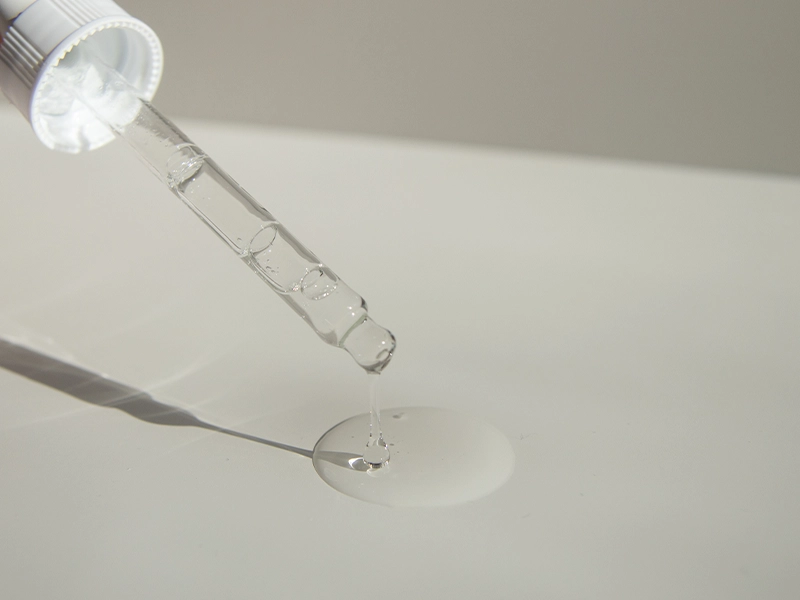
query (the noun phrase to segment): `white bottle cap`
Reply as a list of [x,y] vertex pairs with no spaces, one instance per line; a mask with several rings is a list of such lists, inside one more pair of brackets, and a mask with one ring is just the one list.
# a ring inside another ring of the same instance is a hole
[[148,101],[152,98],[159,84],[163,68],[163,52],[157,36],[147,25],[132,17],[111,0],[0,0],[0,27],[7,23],[0,33],[0,89],[29,121],[40,140],[50,148],[74,153],[99,147],[114,139],[113,133],[78,102],[71,98],[58,110],[53,110],[53,102],[47,103],[47,95],[53,91],[53,86],[48,84],[59,61],[76,45],[91,40],[93,53],[118,72]]

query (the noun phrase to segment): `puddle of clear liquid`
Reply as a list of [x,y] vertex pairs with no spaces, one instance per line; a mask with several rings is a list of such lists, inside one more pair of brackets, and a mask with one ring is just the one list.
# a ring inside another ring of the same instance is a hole
[[429,507],[455,505],[484,497],[501,487],[510,477],[514,468],[514,454],[506,437],[490,424],[472,415],[438,408],[414,407],[383,411],[382,420],[383,437],[389,446],[392,458],[379,469],[370,468],[363,459],[365,432],[369,430],[371,419],[369,414],[355,416],[332,428],[316,444],[313,455],[313,464],[320,477],[333,488],[346,495],[373,503],[397,507]]

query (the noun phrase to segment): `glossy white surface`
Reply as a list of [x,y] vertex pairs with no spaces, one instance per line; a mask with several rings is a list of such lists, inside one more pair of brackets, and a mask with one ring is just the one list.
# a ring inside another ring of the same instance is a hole
[[[326,346],[120,144],[80,157],[44,150],[17,114],[2,112],[0,175],[0,336],[144,392],[127,411],[90,403],[113,386],[103,380],[70,389],[66,377],[39,376],[73,395],[0,368],[0,596],[11,598],[361,598],[506,598],[791,598],[800,586],[800,457],[797,360],[800,352],[800,181],[598,162],[558,157],[181,123],[192,137],[370,303],[371,315],[398,335],[398,353],[382,378],[382,397],[387,407],[425,405],[466,411],[497,426],[510,440],[517,459],[514,475],[499,491],[479,501],[451,508],[399,510],[368,504],[337,493],[317,476],[307,452],[330,426],[367,408],[367,379],[345,352]],[[283,449],[200,427],[162,425],[144,410],[155,401],[188,411],[168,423],[208,423],[295,448]],[[365,550],[380,545],[381,568],[367,566]]]

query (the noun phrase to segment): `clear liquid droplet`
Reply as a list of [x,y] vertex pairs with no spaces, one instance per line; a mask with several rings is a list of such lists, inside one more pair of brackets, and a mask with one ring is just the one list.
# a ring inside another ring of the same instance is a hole
[[382,468],[387,465],[390,457],[389,451],[385,442],[382,438],[368,443],[363,456],[363,461],[370,467],[368,468],[377,469]]

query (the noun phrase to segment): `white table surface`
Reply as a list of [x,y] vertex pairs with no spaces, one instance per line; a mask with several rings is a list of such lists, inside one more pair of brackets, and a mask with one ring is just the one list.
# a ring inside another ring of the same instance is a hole
[[[391,509],[348,498],[325,485],[303,454],[196,427],[155,424],[121,410],[93,404],[55,377],[50,384],[19,375],[20,368],[0,368],[0,597],[9,599],[432,598],[597,599],[790,599],[800,594],[800,180],[246,127],[187,121],[182,128],[369,302],[373,317],[397,334],[398,353],[381,381],[385,406],[425,405],[463,410],[491,422],[509,438],[516,456],[515,474],[503,488],[478,502],[442,509]],[[41,147],[22,118],[7,108],[0,113],[0,339],[33,350],[45,366],[74,365],[204,421],[307,451],[330,426],[367,408],[366,378],[345,352],[326,346],[185,207],[153,178],[122,142],[80,157],[58,154]]]

